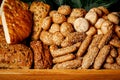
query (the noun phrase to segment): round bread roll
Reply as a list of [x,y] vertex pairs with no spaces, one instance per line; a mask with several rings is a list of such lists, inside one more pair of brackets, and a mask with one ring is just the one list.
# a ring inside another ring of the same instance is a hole
[[60,24],[66,21],[66,19],[65,15],[61,14],[57,12],[58,13],[53,14],[52,19],[54,23],[56,23]]
[[75,19],[76,21],[76,17],[68,17],[67,20],[67,22],[72,24],[73,26]]
[[98,18],[97,13],[94,11],[89,11],[85,16],[85,17],[93,26],[95,24]]
[[101,10],[98,8],[93,8],[89,10],[91,11],[95,11],[98,15],[100,18],[102,15],[102,10]]
[[74,8],[71,13],[70,16],[70,17],[74,17],[79,18],[77,17],[82,17],[88,12],[84,9],[80,8]]
[[52,17],[53,15],[54,14],[58,12],[55,10],[53,10],[49,12],[49,16]]
[[102,34],[106,34],[109,30],[113,28],[113,23],[107,20],[106,21],[105,20],[101,26],[101,31],[104,33]]
[[64,37],[60,32],[56,32],[52,35],[52,39],[54,44],[59,46],[64,39]]
[[120,21],[118,16],[114,14],[110,13],[111,14],[108,14],[107,18],[108,16],[108,20],[109,20],[115,24],[119,24],[119,20]]
[[60,25],[55,23],[53,23],[50,28],[49,31],[50,33],[54,33],[58,31],[59,33],[60,29]]
[[43,29],[44,30],[48,30],[49,29],[52,22],[52,18],[49,16],[47,17],[45,17],[42,22],[41,26]]
[[102,24],[105,20],[104,18],[99,18],[95,24],[95,27],[98,29],[100,29]]
[[64,36],[68,36],[66,35],[74,31],[74,29],[70,23],[66,22],[65,22],[61,24],[60,31]]
[[71,13],[71,9],[69,5],[61,5],[58,9],[58,13],[65,15],[69,15]]
[[89,22],[84,18],[77,18],[74,23],[74,27],[77,32],[86,32],[89,28]]
[[51,45],[53,44],[52,35],[53,34],[43,30],[40,35],[40,39],[44,44]]

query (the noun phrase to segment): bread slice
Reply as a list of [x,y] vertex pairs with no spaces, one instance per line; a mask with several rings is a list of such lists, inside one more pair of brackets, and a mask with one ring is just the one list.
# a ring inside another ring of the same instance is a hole
[[29,36],[31,32],[32,26],[32,15],[30,11],[28,9],[28,5],[24,3],[19,0],[3,0],[2,5],[1,3],[2,19],[3,29],[4,29],[6,41],[8,44],[13,44],[21,42],[23,40]]
[[31,41],[30,44],[31,49],[32,48],[34,55],[34,68],[37,69],[51,69],[52,67],[52,57],[49,50],[49,46],[47,45],[46,45],[40,41]]
[[33,54],[30,48],[23,44],[15,44],[13,45],[7,44],[5,39],[4,34],[2,27],[1,25],[0,28],[0,68],[4,69],[2,68],[9,69],[27,69],[31,68],[33,61]]
[[48,14],[50,10],[50,5],[46,4],[42,2],[37,2],[35,1],[31,4],[30,9],[30,10],[33,14],[33,21],[34,21],[32,35],[32,40],[38,40],[40,35],[41,29],[42,31],[41,24],[43,20]]

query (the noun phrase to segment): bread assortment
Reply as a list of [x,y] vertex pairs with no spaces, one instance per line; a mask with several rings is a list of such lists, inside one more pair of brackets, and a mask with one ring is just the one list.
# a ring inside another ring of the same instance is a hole
[[[27,51],[32,51],[28,53],[32,55],[26,56],[29,54],[27,53],[23,55],[25,56],[22,60],[24,64],[23,66],[27,66],[27,68],[44,69],[120,69],[120,24],[119,26],[120,20],[120,13],[116,12],[109,12],[108,9],[102,6],[98,7],[92,8],[88,11],[82,8],[72,8],[68,5],[64,5],[60,6],[57,10],[50,10],[50,5],[47,4],[42,2],[36,2],[34,1],[30,6],[29,12],[30,11],[33,15],[33,24],[29,42],[28,45],[29,49]],[[10,51],[14,51],[13,49],[17,49],[17,45],[16,48],[13,48],[9,47],[8,49],[10,48]],[[10,44],[1,44],[0,42],[0,47],[4,47],[4,45],[8,45]],[[26,48],[22,48],[22,51],[17,51],[19,52],[26,51]],[[1,63],[2,66],[0,66],[1,67],[4,67],[5,64]],[[25,57],[27,61],[28,59],[28,63],[24,61]],[[1,51],[3,51],[3,54],[7,53],[3,50],[0,50]],[[2,37],[0,35],[0,41],[2,41]],[[22,57],[23,57],[21,53],[18,54]],[[16,62],[16,64],[19,64],[19,62]],[[11,68],[15,68],[17,67],[9,67]],[[9,46],[13,46],[15,45],[11,45]],[[23,68],[25,67],[21,67],[19,68]],[[6,43],[5,40],[3,41]],[[2,57],[1,58],[0,60],[2,60]],[[4,58],[6,59],[6,57],[3,57]]]

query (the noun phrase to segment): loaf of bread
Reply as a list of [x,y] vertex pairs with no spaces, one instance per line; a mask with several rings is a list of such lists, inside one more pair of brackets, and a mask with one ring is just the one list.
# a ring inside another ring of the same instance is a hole
[[19,0],[3,0],[2,4],[1,5],[1,9],[2,15],[1,13],[2,18],[2,22],[5,35],[6,41],[8,44],[12,44],[19,43],[25,39],[30,35],[32,27],[32,15],[30,11],[29,10],[29,6],[25,3]]
[[23,44],[18,44],[10,45],[6,43],[6,42],[2,28],[1,26],[0,29],[0,68],[11,69],[27,69],[31,68],[33,60],[33,54],[30,48]]

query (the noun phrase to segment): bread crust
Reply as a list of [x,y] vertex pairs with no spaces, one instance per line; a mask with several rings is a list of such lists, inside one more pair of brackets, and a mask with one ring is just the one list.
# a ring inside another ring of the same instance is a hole
[[32,26],[32,15],[30,11],[28,10],[28,6],[27,4],[22,2],[19,0],[4,0],[2,4],[2,21],[5,34],[5,36],[7,43],[12,44],[19,43],[29,36],[31,32]]

